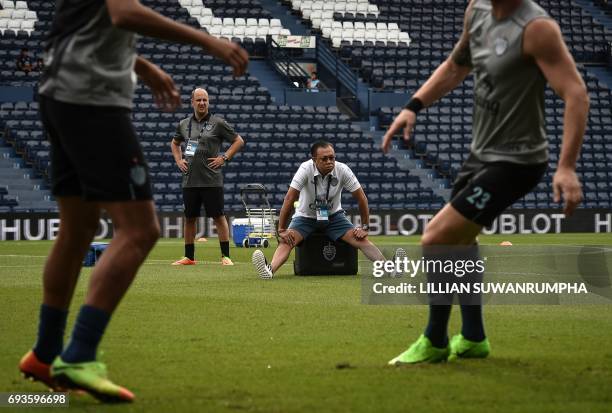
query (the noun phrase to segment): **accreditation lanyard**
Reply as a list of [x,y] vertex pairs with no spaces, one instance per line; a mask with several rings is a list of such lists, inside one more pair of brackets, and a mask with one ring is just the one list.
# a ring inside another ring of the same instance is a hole
[[[189,118],[188,131],[188,140],[186,145],[185,154],[187,156],[194,156],[198,144],[198,140],[193,140],[191,137],[193,116]],[[201,130],[200,133],[201,135]]]
[[326,195],[325,199],[318,199],[317,192],[317,180],[319,175],[314,176],[314,186],[315,204],[317,221],[322,222],[320,221],[327,222],[329,219],[329,210],[330,206],[329,199],[329,194],[331,185],[332,177],[331,172],[328,177],[328,183]]

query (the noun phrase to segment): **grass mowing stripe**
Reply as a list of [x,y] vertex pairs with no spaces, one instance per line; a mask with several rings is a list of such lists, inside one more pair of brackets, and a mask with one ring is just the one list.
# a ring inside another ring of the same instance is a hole
[[[159,242],[112,319],[100,348],[112,379],[136,392],[137,402],[129,406],[105,406],[103,411],[158,412],[176,411],[219,412],[384,412],[411,411],[446,412],[451,411],[542,412],[609,411],[612,400],[609,386],[612,381],[612,313],[610,305],[556,306],[490,306],[484,309],[487,328],[493,351],[488,360],[462,360],[456,363],[397,369],[383,367],[387,361],[401,352],[420,335],[428,317],[426,306],[369,306],[360,304],[360,283],[356,277],[293,277],[290,259],[271,283],[261,280],[249,266],[252,249],[231,248],[231,256],[239,265],[231,267],[218,264],[219,246],[214,242],[196,244],[196,258],[213,264],[178,268],[168,265],[182,254],[182,240]],[[43,261],[27,262],[33,258],[46,258],[51,242],[0,243],[3,253],[17,257],[0,256],[0,273],[0,302],[2,338],[0,344],[0,388],[9,392],[44,391],[41,386],[20,379],[16,367],[19,358],[34,343],[41,292],[40,278]],[[611,245],[611,234],[572,234],[548,236],[481,236],[481,242],[494,244],[506,239],[516,244]],[[84,296],[92,268],[83,269],[71,308],[67,338]],[[71,397],[71,408],[80,411],[100,410],[91,398],[76,395]],[[459,310],[454,308],[449,333],[454,334],[460,330]],[[390,237],[379,242],[394,246],[407,240],[401,237]],[[531,272],[527,263],[516,272]],[[15,263],[23,262],[22,271],[15,271]],[[273,249],[263,251],[270,258]]]

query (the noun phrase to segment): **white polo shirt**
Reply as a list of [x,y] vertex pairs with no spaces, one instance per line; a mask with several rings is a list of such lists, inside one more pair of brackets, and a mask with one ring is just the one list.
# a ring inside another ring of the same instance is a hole
[[[312,159],[301,164],[292,181],[290,187],[300,191],[299,201],[299,205],[293,217],[300,217],[316,218],[316,212],[314,204],[315,198],[315,175],[317,185],[316,194],[319,199],[325,198],[329,187],[329,196],[328,200],[332,203],[329,212],[330,216],[342,209],[341,204],[341,194],[343,188],[352,193],[361,187],[355,175],[347,165],[341,162],[335,162],[335,166],[331,173],[325,176],[321,176]],[[331,181],[329,177],[331,174]]]

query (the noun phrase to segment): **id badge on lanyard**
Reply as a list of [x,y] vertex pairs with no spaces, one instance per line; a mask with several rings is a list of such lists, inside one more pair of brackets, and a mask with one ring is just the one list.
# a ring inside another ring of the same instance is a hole
[[328,201],[331,182],[332,177],[331,174],[329,176],[327,190],[327,194],[325,199],[319,199],[317,196],[317,192],[316,188],[317,180],[318,176],[315,176],[314,182],[315,194],[315,206],[317,222],[320,223],[329,223],[329,213],[330,205]]
[[190,118],[188,128],[188,139],[185,150],[185,155],[190,157],[194,157],[198,144],[198,140],[196,140],[192,139],[191,135],[192,129],[192,118]]
[[327,223],[329,220],[329,211],[327,203],[323,200],[316,200],[315,202],[317,223],[318,222],[322,222]]
[[190,157],[195,155],[195,153],[198,143],[199,142],[191,139],[187,142],[187,143],[185,151],[185,155]]

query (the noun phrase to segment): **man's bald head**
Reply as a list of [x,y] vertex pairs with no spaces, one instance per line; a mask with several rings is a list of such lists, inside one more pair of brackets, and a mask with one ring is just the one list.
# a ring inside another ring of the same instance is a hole
[[200,119],[208,114],[209,104],[209,99],[208,94],[206,90],[202,88],[197,88],[192,91],[191,101],[194,113],[198,119]]

